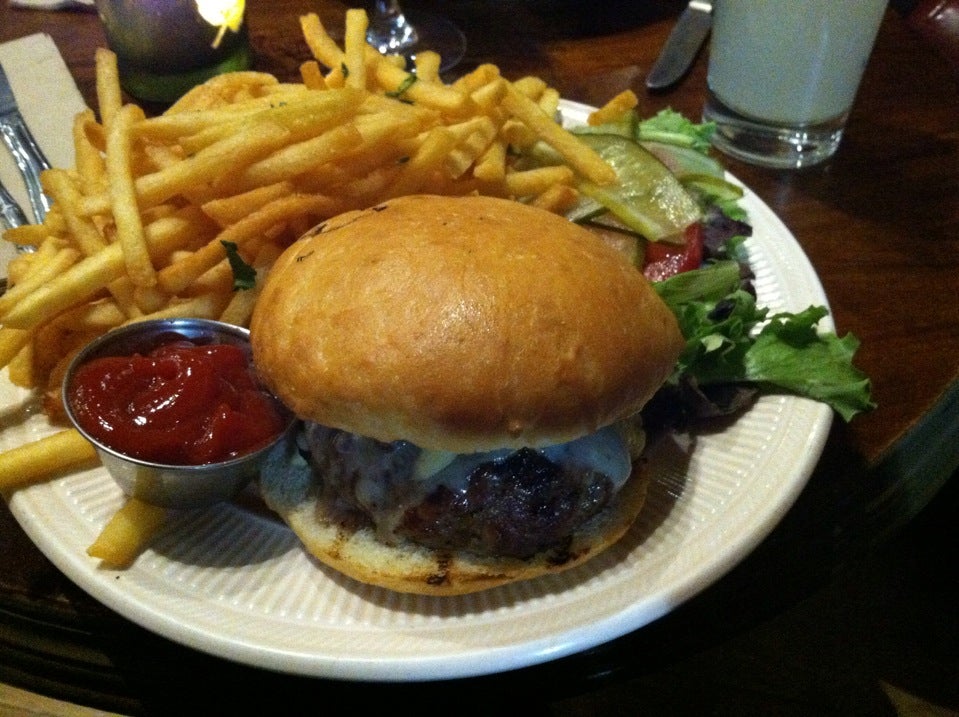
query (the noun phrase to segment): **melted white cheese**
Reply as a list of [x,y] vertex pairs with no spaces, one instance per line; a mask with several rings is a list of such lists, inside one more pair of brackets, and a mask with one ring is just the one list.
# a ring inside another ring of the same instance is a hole
[[[635,429],[624,423],[604,428],[594,433],[569,442],[538,449],[546,457],[557,464],[595,471],[608,476],[616,491],[625,483],[632,471],[632,460],[639,452],[636,447]],[[488,452],[465,454],[421,449],[413,468],[413,476],[416,480],[443,483],[455,489],[458,484],[462,484],[474,469],[481,464],[503,458],[512,452],[506,448]]]

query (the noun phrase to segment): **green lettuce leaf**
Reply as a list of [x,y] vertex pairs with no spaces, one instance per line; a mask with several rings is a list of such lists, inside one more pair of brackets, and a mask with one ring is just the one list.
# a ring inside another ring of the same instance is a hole
[[740,288],[737,262],[724,261],[656,283],[657,291],[677,317],[686,345],[667,384],[677,385],[683,379],[691,379],[699,386],[726,384],[751,384],[764,391],[783,391],[825,402],[847,421],[860,412],[873,408],[868,378],[852,364],[859,342],[852,334],[839,339],[835,333],[818,330],[818,322],[829,313],[823,306],[812,306],[799,313],[779,313],[770,316],[768,310],[758,306],[752,294]]
[[695,123],[676,111],[666,108],[650,118],[640,121],[636,127],[636,140],[641,141],[652,141],[659,142],[692,148],[704,153],[708,152],[711,146],[710,141],[715,129],[715,123]]

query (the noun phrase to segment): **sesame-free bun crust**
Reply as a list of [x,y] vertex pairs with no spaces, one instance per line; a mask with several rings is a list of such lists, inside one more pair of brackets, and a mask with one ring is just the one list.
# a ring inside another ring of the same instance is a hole
[[338,520],[320,497],[320,488],[305,460],[289,445],[274,450],[260,476],[260,492],[268,506],[277,513],[298,537],[306,551],[322,563],[360,582],[404,593],[443,596],[473,593],[513,582],[561,572],[580,565],[616,543],[633,524],[645,501],[648,479],[640,462],[635,465],[633,473],[610,506],[576,531],[567,546],[542,552],[524,560],[492,556],[482,556],[464,551],[444,552],[422,547],[406,540],[392,546],[377,540],[373,528],[353,526]]
[[268,274],[250,324],[254,362],[264,381],[299,417],[383,441],[404,439],[426,448],[463,452],[560,443],[579,437],[636,412],[657,390],[673,368],[683,342],[674,317],[635,267],[587,230],[556,215],[503,198],[419,196],[398,198],[367,210],[345,213],[315,228],[285,251]]

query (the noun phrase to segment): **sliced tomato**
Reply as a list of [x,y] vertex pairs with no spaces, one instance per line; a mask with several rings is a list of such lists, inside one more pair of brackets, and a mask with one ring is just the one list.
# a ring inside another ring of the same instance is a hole
[[688,226],[684,233],[684,243],[680,245],[663,242],[647,242],[645,251],[643,272],[647,279],[654,281],[660,281],[680,273],[694,269],[699,268],[703,260],[703,246],[704,238],[702,225],[698,221]]

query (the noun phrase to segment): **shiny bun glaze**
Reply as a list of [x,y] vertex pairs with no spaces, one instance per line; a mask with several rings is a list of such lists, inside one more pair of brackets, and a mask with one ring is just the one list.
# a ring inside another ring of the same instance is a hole
[[420,196],[398,198],[366,210],[345,213],[318,226],[285,251],[268,275],[250,324],[254,361],[265,383],[300,417],[386,442],[403,439],[429,449],[467,453],[503,447],[543,446],[569,441],[635,413],[661,385],[673,367],[683,344],[675,319],[642,275],[627,260],[585,229],[551,213],[501,198]]

